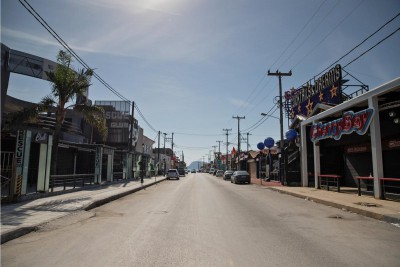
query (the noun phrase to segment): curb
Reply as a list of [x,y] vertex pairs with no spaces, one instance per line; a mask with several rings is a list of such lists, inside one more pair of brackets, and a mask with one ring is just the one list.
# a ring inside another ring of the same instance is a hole
[[[159,183],[165,180],[165,178],[161,178],[161,179],[154,182],[149,183],[132,189],[127,191],[110,196],[103,199],[96,200],[84,207],[77,210],[83,210],[87,211],[100,206],[128,195],[144,189]],[[1,244],[3,244],[14,239],[18,238],[31,232],[33,232],[40,228],[43,225],[51,221],[46,221],[33,226],[29,226],[25,227],[17,228],[1,234]],[[67,216],[71,213],[69,213],[62,216],[54,219],[58,219]]]
[[278,188],[268,187],[270,190],[284,194],[290,195],[296,197],[301,198],[321,204],[328,206],[334,207],[339,209],[343,209],[358,214],[375,219],[383,221],[390,223],[396,223],[396,224],[400,223],[400,218],[394,217],[389,215],[385,215],[370,211],[350,206],[320,199],[318,198],[311,197],[296,193],[290,192],[285,191]]
[[152,186],[165,180],[165,178],[154,182],[134,188],[130,190],[120,193],[107,197],[106,198],[94,201],[90,204],[83,208],[83,210],[87,211],[97,207],[101,206],[110,202],[118,199],[128,195],[147,188],[148,187]]
[[5,233],[1,234],[1,244],[3,244],[7,242],[20,237],[38,229],[38,226],[32,226],[30,227],[24,227],[15,229]]

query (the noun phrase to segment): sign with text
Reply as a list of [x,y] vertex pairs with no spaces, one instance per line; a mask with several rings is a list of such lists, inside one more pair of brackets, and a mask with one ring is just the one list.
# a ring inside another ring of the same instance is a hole
[[290,118],[294,119],[296,115],[309,116],[315,107],[319,103],[324,103],[332,105],[338,104],[342,102],[341,82],[342,78],[342,70],[340,65],[338,64],[327,72],[314,81],[314,85],[310,82],[297,89],[293,89],[285,92],[285,101],[290,103],[290,110],[286,111],[290,113]]
[[310,136],[312,143],[323,139],[332,138],[336,140],[339,140],[343,134],[350,134],[354,132],[360,135],[364,135],[367,131],[374,113],[374,109],[370,108],[355,113],[352,111],[348,111],[343,114],[342,118],[334,120],[330,122],[313,124],[310,130]]

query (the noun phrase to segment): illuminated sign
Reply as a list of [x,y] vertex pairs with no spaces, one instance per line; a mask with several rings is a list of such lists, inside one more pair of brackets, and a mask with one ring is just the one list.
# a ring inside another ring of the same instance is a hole
[[355,113],[352,111],[345,112],[341,118],[327,123],[321,123],[313,124],[310,130],[310,135],[311,141],[315,142],[323,139],[332,138],[338,140],[341,138],[342,134],[350,134],[354,132],[360,135],[364,135],[367,131],[374,113],[374,109],[370,108],[363,110]]
[[342,75],[341,66],[338,64],[320,77],[315,80],[314,84],[308,83],[300,88],[291,90],[285,92],[285,100],[291,102],[290,117],[293,119],[296,115],[300,115],[307,116],[312,112],[317,103],[322,103],[333,104],[335,105],[341,103],[341,83]]

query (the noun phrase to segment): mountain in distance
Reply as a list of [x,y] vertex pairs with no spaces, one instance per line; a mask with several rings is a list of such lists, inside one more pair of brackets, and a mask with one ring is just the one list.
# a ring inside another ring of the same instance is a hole
[[187,165],[187,169],[191,170],[194,169],[198,170],[198,169],[202,167],[203,163],[202,161],[196,161],[192,162],[188,167]]

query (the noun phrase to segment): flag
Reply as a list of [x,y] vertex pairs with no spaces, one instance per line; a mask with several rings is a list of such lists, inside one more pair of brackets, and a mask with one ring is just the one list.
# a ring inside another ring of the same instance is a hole
[[234,147],[233,146],[232,153],[234,156],[236,153],[236,151]]

